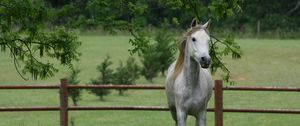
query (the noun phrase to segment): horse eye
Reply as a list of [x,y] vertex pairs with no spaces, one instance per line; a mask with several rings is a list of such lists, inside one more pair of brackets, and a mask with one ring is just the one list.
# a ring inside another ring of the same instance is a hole
[[195,42],[196,40],[196,38],[192,37],[192,41]]

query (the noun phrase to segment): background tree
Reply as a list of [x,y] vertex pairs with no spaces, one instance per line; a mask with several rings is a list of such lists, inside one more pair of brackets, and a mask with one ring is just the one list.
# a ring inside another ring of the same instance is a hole
[[[111,60],[110,62],[110,58],[108,55],[106,58],[101,64],[97,66],[97,70],[100,72],[100,76],[96,79],[92,79],[90,83],[90,84],[99,85],[104,85],[111,84],[113,81],[113,70],[110,68],[109,68],[112,64]],[[90,92],[94,94],[100,98],[100,101],[104,101],[104,96],[108,95],[110,92],[110,90],[106,89],[90,89]]]
[[[127,85],[131,85],[135,84],[135,81],[139,78],[140,70],[140,69],[136,61],[133,57],[129,57],[126,63],[126,65],[123,65],[123,64],[121,61],[120,64],[116,69],[114,73],[114,75],[113,80],[114,78],[113,84],[120,85],[118,84]],[[124,92],[127,90],[125,89],[118,89],[119,93],[119,95],[124,95]]]
[[160,53],[155,52],[156,50],[154,46],[151,46],[144,50],[140,57],[141,59],[142,66],[143,66],[140,74],[144,76],[146,80],[150,81],[152,84],[154,78],[158,75],[159,72],[161,67],[159,66],[161,65],[159,61],[158,60],[160,55],[158,54]]
[[[163,76],[165,75],[165,72],[174,61],[175,59],[175,55],[177,48],[176,44],[176,40],[174,36],[173,34],[172,36],[172,32],[170,32],[165,28],[162,29],[156,33],[155,40],[155,53],[158,53],[158,57],[157,57],[156,61],[159,62],[160,71]],[[152,53],[154,53],[153,51]]]
[[28,78],[24,76],[29,73],[33,79],[44,79],[53,76],[58,70],[54,65],[54,63],[50,60],[44,61],[43,58],[45,57],[54,59],[60,62],[61,65],[65,66],[72,67],[72,61],[77,60],[80,54],[77,50],[81,43],[78,40],[76,34],[62,27],[59,27],[45,30],[45,24],[47,21],[48,14],[47,13],[47,8],[45,8],[44,2],[37,0],[38,1],[26,0],[2,0],[0,3],[0,50],[5,52],[9,50],[12,61],[14,63],[16,70],[20,75],[23,79],[28,80]]
[[141,62],[143,66],[141,72],[141,73],[148,81],[152,82],[153,78],[157,76],[160,71],[163,76],[164,76],[164,72],[168,69],[169,65],[175,60],[176,46],[176,40],[173,35],[164,28],[161,29],[161,30],[156,33],[154,39],[143,51],[139,52],[139,57],[141,58]]
[[[288,2],[284,1],[276,0],[268,0],[264,1],[254,0],[248,0],[243,2],[244,3],[240,5],[243,9],[243,12],[239,18],[242,17],[246,23],[244,24],[252,26],[257,37],[262,36],[264,32],[265,33],[273,34],[273,36],[276,36],[287,37],[286,33],[296,32],[294,33],[299,33],[299,29],[300,24],[295,22],[299,22],[300,20],[299,15],[300,17],[300,11],[299,7],[300,5],[300,1],[298,0],[292,0]],[[297,10],[297,6],[298,4],[298,8]]]
[[[81,100],[81,89],[68,89],[68,95],[71,99],[73,103],[74,106],[77,106],[78,105],[78,101]],[[72,69],[69,76],[67,78],[69,86],[70,85],[78,85],[80,81],[78,79],[78,75],[80,72],[80,70],[78,69]]]

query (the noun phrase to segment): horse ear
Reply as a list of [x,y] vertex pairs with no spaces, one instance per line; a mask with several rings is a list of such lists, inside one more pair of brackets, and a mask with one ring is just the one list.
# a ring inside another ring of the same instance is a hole
[[199,24],[198,23],[198,22],[196,18],[194,18],[191,23],[190,26],[190,28],[194,27]]
[[211,21],[211,19],[209,19],[202,27],[206,29],[208,28]]

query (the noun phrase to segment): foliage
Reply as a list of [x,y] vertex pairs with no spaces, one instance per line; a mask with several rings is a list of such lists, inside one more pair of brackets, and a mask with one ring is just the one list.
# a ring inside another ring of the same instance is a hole
[[58,1],[46,0],[46,2],[53,7],[53,20],[50,21],[56,25],[63,25],[69,27],[98,28],[97,26],[100,26],[106,30],[113,32],[116,30],[126,30],[130,29],[134,31],[138,31],[142,28],[149,26],[159,27],[161,23],[166,19],[177,24],[181,28],[187,28],[192,18],[197,17],[201,21],[207,21],[210,17],[214,21],[212,30],[220,34],[224,31],[233,31],[239,33],[250,34],[255,31],[258,20],[261,22],[261,31],[265,33],[268,32],[279,32],[279,35],[284,37],[285,32],[299,32],[299,10],[300,0],[292,0],[288,2],[282,1],[276,1],[276,2],[268,0],[263,1],[257,0],[188,0],[119,0],[114,0],[114,2],[107,0],[66,0]]
[[162,75],[163,75],[170,65],[175,59],[174,54],[175,56],[176,50],[176,43],[173,35],[164,28],[162,29],[156,33],[154,40],[149,44],[147,48],[144,47],[144,50],[141,50],[141,48],[137,48],[140,50],[139,55],[141,59],[141,62],[143,66],[141,73],[148,81],[152,82],[152,79],[157,76],[160,71]]
[[148,81],[152,82],[152,79],[157,76],[158,72],[159,72],[161,67],[159,66],[161,65],[159,61],[158,62],[159,57],[159,53],[156,52],[155,46],[150,46],[150,47],[146,49],[140,57],[141,59],[142,66],[143,66],[141,71],[141,75],[143,75]]
[[[236,43],[235,42],[232,35],[230,35],[223,41],[219,40],[219,39],[212,35],[211,34],[210,51],[210,55],[212,58],[212,64],[210,70],[211,68],[212,73],[216,73],[218,69],[221,69],[226,74],[223,76],[223,80],[227,80],[227,82],[230,78],[230,71],[221,60],[222,60],[222,56],[224,56],[231,55],[232,59],[237,59],[241,58],[242,53],[240,49],[240,46]],[[230,84],[234,84],[234,82],[230,80]],[[226,47],[222,47],[222,45],[225,46]],[[221,45],[219,45],[220,43]]]
[[[129,57],[127,61],[125,67],[121,61],[120,64],[116,69],[114,73],[114,75],[113,80],[114,78],[113,84],[131,85],[135,84],[135,81],[139,78],[140,70],[140,69],[136,61],[133,57]],[[127,89],[118,89],[119,93],[119,95],[123,95],[125,90]]]
[[[250,25],[253,30],[254,31],[262,33],[266,33],[270,32],[273,33],[273,37],[276,37],[276,35],[283,38],[287,37],[285,34],[288,32],[292,33],[293,32],[295,33],[291,35],[297,36],[300,33],[299,28],[300,24],[298,23],[300,20],[300,7],[299,9],[300,1],[298,0],[292,0],[288,2],[284,1],[272,1],[268,0],[264,1],[256,0],[247,0],[246,2],[245,0],[241,6],[243,9],[243,13],[237,17],[238,22],[240,22],[242,26],[242,28],[248,25]],[[258,37],[262,35],[257,34],[257,38]]]
[[130,39],[129,38],[129,43],[134,47],[133,49],[129,49],[130,54],[132,55],[134,54],[138,54],[139,56],[145,53],[149,50],[150,46],[151,37],[150,39],[149,35],[148,37],[145,32],[136,32],[130,31],[132,36],[135,37]]
[[23,77],[28,73],[30,73],[33,79],[44,79],[53,76],[58,70],[50,60],[44,61],[43,60],[44,57],[49,57],[58,61],[64,66],[72,67],[72,61],[77,60],[80,54],[77,50],[81,43],[77,40],[77,36],[72,32],[64,28],[59,28],[49,29],[45,30],[45,24],[47,20],[47,10],[44,5],[43,2],[39,1],[23,0],[19,1],[13,0],[5,0],[0,2],[0,46],[1,51],[9,51],[13,62],[17,71],[23,79],[27,80],[29,78]]
[[[96,79],[91,79],[91,80],[90,84],[99,85],[104,85],[111,84],[113,81],[113,70],[110,68],[109,68],[112,64],[111,60],[110,62],[110,58],[108,55],[106,58],[101,64],[97,66],[97,70],[100,72],[100,76]],[[99,97],[101,101],[104,101],[104,96],[108,95],[110,92],[110,90],[106,89],[90,89],[90,92],[94,94]]]
[[[121,61],[120,64],[115,71],[109,67],[113,64],[112,63],[109,56],[107,56],[107,57],[97,68],[101,75],[98,79],[93,79],[91,80],[91,84],[101,85],[110,84],[115,84],[130,85],[135,84],[135,81],[139,78],[140,70],[140,69],[136,61],[133,57],[129,57],[127,61],[125,67]],[[90,91],[96,95],[99,96],[101,101],[104,101],[104,96],[109,94],[111,92],[107,89],[91,89]],[[123,95],[126,90],[124,89],[119,89],[119,95]]]
[[167,29],[163,29],[159,31],[158,32],[155,37],[155,53],[158,53],[158,56],[156,60],[160,65],[159,64],[161,74],[164,75],[164,73],[172,63],[175,60],[176,46],[177,48],[174,36],[173,37],[172,32],[168,32],[168,30]]
[[[72,100],[74,106],[77,106],[78,105],[78,101],[81,100],[81,89],[68,89],[68,94],[69,96]],[[78,69],[72,69],[72,72],[71,70],[70,74],[67,79],[68,80],[68,84],[71,85],[78,85],[80,81],[78,80],[76,79],[78,79],[78,75],[80,72],[80,70]]]

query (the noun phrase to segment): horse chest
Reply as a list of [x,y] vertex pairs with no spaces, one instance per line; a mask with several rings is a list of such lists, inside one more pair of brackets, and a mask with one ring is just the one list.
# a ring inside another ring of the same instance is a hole
[[205,103],[206,96],[207,96],[203,90],[202,92],[200,88],[192,88],[194,89],[189,89],[191,90],[187,91],[188,92],[184,100],[183,100],[188,107],[189,108],[200,108],[198,107],[202,106],[203,103]]
[[206,87],[204,84],[202,87],[198,86],[190,87],[180,88],[183,90],[179,90],[178,95],[183,96],[181,97],[177,97],[178,99],[176,100],[181,101],[182,106],[188,113],[192,115],[196,114],[203,108],[206,103],[206,100],[208,96],[208,92],[206,90],[205,92]]

